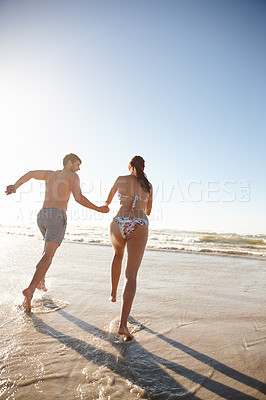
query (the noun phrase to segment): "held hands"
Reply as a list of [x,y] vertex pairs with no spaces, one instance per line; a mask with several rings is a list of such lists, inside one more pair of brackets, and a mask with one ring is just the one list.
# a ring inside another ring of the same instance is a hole
[[99,212],[104,213],[108,213],[109,211],[109,207],[106,205],[99,207]]
[[108,213],[110,210],[108,206],[108,204],[106,200],[104,204],[104,205],[100,207],[99,208],[99,212],[104,213]]
[[8,196],[9,195],[13,193],[16,193],[16,190],[15,185],[8,185],[6,188],[5,192]]

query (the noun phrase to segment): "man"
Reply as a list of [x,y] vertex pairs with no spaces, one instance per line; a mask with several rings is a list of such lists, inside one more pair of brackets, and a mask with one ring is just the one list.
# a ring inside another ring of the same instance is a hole
[[106,214],[109,210],[108,206],[103,206],[99,207],[90,202],[81,192],[79,177],[76,172],[80,170],[81,160],[77,155],[70,153],[63,158],[63,169],[58,171],[42,170],[30,171],[24,175],[13,185],[7,186],[5,193],[8,195],[14,193],[23,184],[32,178],[45,181],[45,197],[43,207],[38,214],[37,219],[38,226],[45,240],[44,251],[42,257],[36,267],[35,273],[29,286],[22,292],[25,298],[23,305],[29,312],[31,309],[31,301],[36,287],[41,290],[47,290],[45,286],[45,275],[52,262],[55,252],[62,242],[65,234],[67,220],[66,213],[68,203],[71,192],[76,201],[84,207]]

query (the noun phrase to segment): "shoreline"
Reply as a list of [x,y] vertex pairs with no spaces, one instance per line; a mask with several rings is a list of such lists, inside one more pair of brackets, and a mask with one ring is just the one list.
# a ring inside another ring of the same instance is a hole
[[[251,259],[263,261],[266,261],[266,256],[260,256],[249,254],[234,253],[230,253],[225,251],[214,251],[206,249],[207,250],[203,249],[199,251],[195,250],[186,250],[166,248],[155,248],[147,246],[145,251],[152,251],[186,254],[196,255],[211,256],[233,258],[247,259]],[[64,239],[61,246],[65,243],[70,243],[82,245],[92,245],[106,247],[112,247],[111,243],[109,244],[94,242],[86,242],[82,240],[72,240]],[[33,234],[26,235],[21,233],[0,232],[1,235],[6,236],[22,237],[33,238],[42,241],[44,240],[41,237],[37,237]]]
[[[147,251],[176,253],[189,254],[197,255],[223,257],[228,257],[246,259],[253,259],[257,260],[266,261],[266,257],[261,256],[237,254],[227,254],[225,251],[224,253],[220,252],[214,252],[207,250],[198,251],[190,250],[182,250],[157,248],[146,247],[145,252]],[[102,243],[88,243],[88,242],[65,240],[65,243],[71,243],[85,245],[93,245],[107,247],[112,247],[111,243],[110,245]]]

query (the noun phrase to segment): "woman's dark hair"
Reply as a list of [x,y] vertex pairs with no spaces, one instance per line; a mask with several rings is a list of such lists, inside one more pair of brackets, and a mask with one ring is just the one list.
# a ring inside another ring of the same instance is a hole
[[69,153],[71,154],[68,154],[64,157],[63,162],[63,166],[65,166],[69,160],[70,161],[73,163],[77,161],[81,162],[80,163],[82,162],[80,158],[75,154],[73,153]]
[[143,170],[145,166],[145,162],[143,158],[140,156],[134,156],[130,161],[129,166],[134,169],[135,169],[137,174],[137,178],[144,191],[150,193],[151,189],[151,185],[146,176],[146,175]]

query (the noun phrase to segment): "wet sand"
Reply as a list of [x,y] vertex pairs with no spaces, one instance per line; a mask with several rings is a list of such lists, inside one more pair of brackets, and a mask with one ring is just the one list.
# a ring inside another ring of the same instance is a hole
[[35,292],[32,313],[25,313],[18,306],[23,300],[21,292],[30,281],[36,263],[42,252],[43,242],[37,238],[1,235],[1,257],[0,366],[0,399],[25,399],[29,398],[48,399],[135,399],[144,398],[170,400],[183,398],[194,399],[266,399],[266,319],[266,293],[265,286],[266,262],[262,260],[157,251],[146,251],[139,275],[137,292],[131,314],[129,327],[136,339],[132,342],[125,343],[116,335],[119,319],[123,278],[119,286],[117,303],[109,303],[110,289],[109,273],[112,254],[111,247],[63,242],[47,275],[48,293]]

